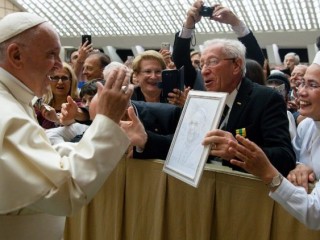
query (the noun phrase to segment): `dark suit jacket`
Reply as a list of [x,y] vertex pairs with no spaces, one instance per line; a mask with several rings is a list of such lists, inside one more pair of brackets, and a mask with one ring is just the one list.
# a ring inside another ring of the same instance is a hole
[[243,37],[237,39],[242,42],[246,48],[246,58],[252,59],[256,61],[263,67],[265,58],[261,49],[255,37],[251,31],[249,32],[251,33]]
[[[197,70],[193,67],[190,56],[190,46],[191,38],[179,38],[179,32],[175,34],[175,39],[173,49],[172,57],[175,64],[178,69],[184,66],[184,77],[185,77],[184,81],[186,86],[190,86],[196,90],[205,90],[199,88],[197,89],[193,87],[197,86],[196,81],[202,81],[202,77],[197,76]],[[249,58],[255,60],[263,67],[264,63],[264,56],[262,51],[257,41],[252,32],[245,36],[237,39],[243,43],[246,48],[246,58]]]
[[176,128],[181,114],[182,109],[174,105],[166,103],[154,103],[139,101],[135,101],[131,100],[132,103],[136,108],[139,118],[143,124],[147,132],[148,138],[144,151],[142,153],[138,153],[134,147],[133,157],[143,159],[161,159],[165,160]]
[[[291,143],[289,132],[286,105],[281,95],[269,88],[252,82],[248,79],[244,78],[241,84],[230,114],[227,125],[225,130],[231,132],[235,137],[237,129],[246,129],[246,137],[261,147],[268,157],[273,165],[285,176],[295,167],[295,155]],[[139,102],[140,107],[137,105],[139,116],[147,130],[148,140],[143,153],[134,152],[134,158],[156,158],[165,159],[167,154],[181,113],[181,109],[169,104]],[[229,166],[236,170],[240,170],[227,162],[223,161],[224,164]]]
[[[131,97],[131,100],[140,101],[146,102],[145,97],[142,92],[140,86],[135,86],[134,89],[133,93]],[[162,103],[166,103],[168,102],[166,98],[161,94],[160,95],[160,102]]]
[[295,155],[291,143],[289,131],[289,125],[287,115],[287,108],[282,96],[270,88],[254,83],[248,79],[244,78],[241,84],[228,119],[228,122],[225,130],[235,135],[237,129],[246,129],[247,138],[254,142],[261,147],[268,157],[273,165],[285,176],[295,167]]

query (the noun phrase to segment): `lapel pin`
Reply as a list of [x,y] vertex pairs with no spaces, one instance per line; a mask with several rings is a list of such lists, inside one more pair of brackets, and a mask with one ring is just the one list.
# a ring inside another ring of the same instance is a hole
[[240,135],[245,138],[246,136],[246,129],[244,128],[240,128],[242,129],[236,129],[236,134]]

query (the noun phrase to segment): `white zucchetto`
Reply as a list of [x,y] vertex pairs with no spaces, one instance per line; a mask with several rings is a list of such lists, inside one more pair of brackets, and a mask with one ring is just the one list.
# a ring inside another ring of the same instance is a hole
[[0,21],[0,43],[1,43],[35,26],[47,21],[47,20],[41,17],[31,13],[27,12],[16,12],[7,15],[3,18]]

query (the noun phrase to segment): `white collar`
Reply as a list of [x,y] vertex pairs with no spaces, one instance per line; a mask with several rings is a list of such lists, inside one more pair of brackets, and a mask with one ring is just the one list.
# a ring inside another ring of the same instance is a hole
[[[227,96],[226,101],[226,105],[228,105],[229,109],[233,108],[232,107],[238,92],[238,90],[242,81],[240,81],[240,82],[236,88],[229,94]],[[230,110],[228,111],[230,112]]]
[[0,74],[1,78],[0,81],[11,93],[16,99],[27,104],[31,103],[32,101],[35,97],[34,93],[26,86],[9,72],[2,68],[0,68]]

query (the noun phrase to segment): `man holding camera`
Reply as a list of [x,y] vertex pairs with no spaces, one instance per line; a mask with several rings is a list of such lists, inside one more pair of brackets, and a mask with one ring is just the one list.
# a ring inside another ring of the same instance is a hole
[[184,76],[188,76],[189,78],[188,82],[191,83],[190,87],[194,89],[198,90],[199,80],[202,81],[200,72],[196,70],[193,66],[189,55],[190,51],[190,46],[191,38],[194,33],[195,24],[201,20],[199,19],[196,21],[191,15],[196,11],[199,17],[208,17],[212,20],[222,23],[229,24],[237,36],[239,41],[243,43],[247,49],[247,53],[246,58],[252,59],[256,61],[263,67],[265,58],[259,45],[256,39],[253,34],[243,22],[229,9],[221,5],[217,4],[212,7],[207,7],[203,5],[203,1],[196,1],[192,7],[188,11],[186,20],[181,31],[177,33],[175,39],[175,43],[173,47],[173,51],[172,56],[176,66],[178,68],[184,67],[185,72]]
[[[202,1],[196,1],[195,5],[188,12],[193,11],[192,9],[200,4],[199,14],[204,17],[208,17],[212,20],[214,20],[221,23],[230,24],[233,30],[237,36],[239,41],[243,43],[247,49],[246,58],[252,59],[256,61],[263,67],[265,59],[261,49],[256,39],[253,34],[248,28],[231,10],[227,8],[217,4],[212,7],[204,6]],[[189,87],[195,90],[205,90],[201,73],[201,69],[195,69],[189,56],[191,38],[194,33],[194,28],[196,23],[194,19],[187,17],[187,18],[181,31],[176,34],[175,39],[175,43],[173,49],[172,57],[177,68],[184,66],[185,83],[189,83]],[[175,97],[178,99],[178,96]]]
[[[246,50],[244,44],[236,40],[218,39],[205,42],[203,51],[201,55],[201,74],[207,91],[225,92],[229,93],[226,102],[229,110],[226,114],[225,120],[219,129],[213,130],[206,134],[203,145],[211,145],[210,160],[215,162],[223,160],[223,164],[231,166],[228,161],[234,157],[228,151],[229,146],[228,141],[236,141],[235,136],[236,132],[241,132],[248,138],[262,147],[266,154],[277,169],[285,175],[295,166],[295,156],[292,147],[288,127],[288,122],[285,103],[281,96],[272,90],[254,83],[245,77],[245,56]],[[203,5],[203,1],[196,1],[187,13],[187,17],[182,30],[175,40],[174,51],[182,53],[183,51],[187,53],[185,57],[190,59],[188,52],[191,39],[196,23],[200,21],[202,16],[200,14]],[[238,34],[239,37],[249,38],[254,39],[256,46],[251,45],[248,54],[253,52],[253,49],[258,52],[262,53],[252,34],[248,29],[229,9],[217,4],[213,6],[213,10],[210,19],[225,23],[231,24],[233,28]],[[263,55],[259,62],[263,65]]]

